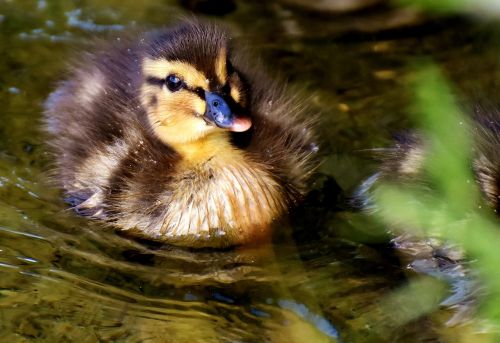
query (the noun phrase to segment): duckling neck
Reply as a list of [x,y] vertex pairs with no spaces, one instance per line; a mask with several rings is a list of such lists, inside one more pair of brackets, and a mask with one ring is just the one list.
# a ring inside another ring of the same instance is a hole
[[228,132],[222,131],[207,135],[194,141],[185,142],[181,144],[177,144],[174,148],[181,156],[184,162],[193,165],[201,164],[209,160],[215,156],[235,153],[235,149],[231,145]]

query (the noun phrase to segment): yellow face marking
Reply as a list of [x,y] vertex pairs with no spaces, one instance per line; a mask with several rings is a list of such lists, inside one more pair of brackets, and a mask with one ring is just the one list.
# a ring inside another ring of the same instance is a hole
[[[193,93],[182,89],[174,93],[170,92],[164,87],[160,88],[159,86],[144,84],[141,89],[142,104],[147,110],[149,121],[154,131],[161,140],[175,148],[175,144],[182,144],[186,142],[197,140],[215,128],[206,124],[202,117],[206,108],[206,102]],[[150,104],[152,96],[156,98],[156,104]]]
[[208,79],[204,74],[188,63],[180,61],[154,60],[150,59],[145,59],[143,63],[143,74],[147,76],[153,76],[157,78],[164,79],[170,74],[174,74],[182,79],[189,87],[194,88],[200,87],[208,91]]
[[[206,109],[206,102],[193,92],[187,89],[182,88],[174,92],[170,91],[165,85],[161,87],[145,82],[141,88],[141,100],[143,105],[147,110],[149,121],[158,138],[173,148],[184,158],[183,163],[187,165],[197,165],[224,151],[233,151],[228,133],[212,125],[208,125],[202,117]],[[188,63],[179,61],[156,60],[146,59],[143,63],[143,73],[145,78],[152,77],[164,80],[168,75],[173,74],[182,79],[190,89],[200,88],[206,91],[208,90],[208,80],[204,74]],[[216,62],[216,69],[217,77],[222,84],[227,83],[226,56],[227,51],[223,50]],[[231,95],[235,101],[239,101],[241,96],[238,85],[231,87]]]
[[220,84],[223,85],[226,83],[227,77],[227,52],[226,48],[222,48],[219,52],[215,64],[215,69],[216,75]]
[[240,92],[238,88],[234,86],[231,86],[230,95],[236,103],[239,103],[240,99]]
[[[179,145],[198,140],[216,128],[206,124],[202,117],[206,109],[206,102],[191,91],[184,89],[172,92],[165,86],[161,87],[145,83],[141,86],[141,96],[142,104],[147,110],[149,121],[154,131],[162,141],[176,149]],[[170,74],[174,74],[183,80],[190,89],[197,88],[208,89],[208,81],[204,74],[186,62],[177,61],[157,60],[145,59],[143,63],[143,73],[145,78],[152,77],[164,79]]]

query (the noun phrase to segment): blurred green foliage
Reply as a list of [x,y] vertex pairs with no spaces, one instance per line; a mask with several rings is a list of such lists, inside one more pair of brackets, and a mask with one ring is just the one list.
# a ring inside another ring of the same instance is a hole
[[500,2],[497,0],[393,0],[398,5],[416,7],[423,10],[434,11],[440,13],[462,13],[466,12],[473,15],[491,17],[500,16]]
[[[441,237],[443,241],[449,241],[462,246],[469,258],[478,260],[476,264],[488,293],[482,307],[484,316],[494,323],[500,322],[500,275],[497,270],[500,265],[500,250],[498,246],[500,239],[500,233],[494,218],[483,207],[470,166],[470,154],[472,147],[468,119],[462,114],[457,106],[449,86],[437,68],[431,64],[426,64],[419,67],[414,78],[414,83],[416,98],[412,113],[416,120],[424,130],[428,152],[425,164],[426,175],[433,186],[431,191],[427,188],[421,191],[408,187],[385,184],[379,186],[374,194],[380,210],[378,214],[382,221],[401,230],[405,230],[426,236]],[[421,314],[421,309],[414,309]],[[422,288],[422,292],[429,291]]]
[[[475,260],[474,267],[479,271],[480,281],[477,286],[486,289],[480,300],[478,319],[487,319],[490,334],[487,341],[499,341],[500,337],[497,325],[500,321],[500,252],[498,245],[500,241],[500,232],[497,219],[484,207],[477,184],[471,170],[471,155],[473,144],[470,118],[462,113],[456,101],[454,91],[435,65],[427,61],[414,66],[416,71],[412,76],[415,98],[411,113],[416,123],[424,132],[426,153],[424,165],[424,173],[432,187],[419,188],[412,185],[405,186],[386,183],[377,187],[375,194],[379,219],[400,233],[408,232],[424,239],[431,237],[439,237],[443,243],[450,242],[463,248],[469,260]],[[500,2],[496,0],[395,0],[396,5],[415,7],[425,11],[447,14],[464,13],[481,18],[491,19],[500,16]],[[413,317],[431,313],[435,308],[430,304],[415,307],[411,299],[425,299],[424,295],[435,291],[427,285],[420,288],[422,281],[416,277],[408,286],[385,297],[389,300],[396,298],[403,298],[409,301],[397,302],[400,312],[409,311],[406,316],[399,316],[392,325],[403,325]]]

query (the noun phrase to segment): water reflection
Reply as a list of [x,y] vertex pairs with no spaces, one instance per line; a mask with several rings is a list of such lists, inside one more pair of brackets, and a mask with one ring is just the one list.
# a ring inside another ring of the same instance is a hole
[[326,158],[319,172],[313,195],[290,225],[277,228],[283,235],[271,246],[221,251],[195,251],[133,240],[75,216],[66,210],[57,191],[46,183],[50,166],[38,128],[42,102],[60,77],[66,60],[74,49],[85,50],[88,39],[97,35],[117,37],[123,28],[137,28],[167,25],[184,12],[177,1],[104,1],[87,0],[78,2],[10,1],[0,4],[0,39],[2,50],[0,68],[0,136],[0,334],[5,342],[15,342],[20,340],[93,342],[102,341],[133,342],[197,341],[210,342],[303,342],[307,341],[386,342],[389,336],[394,342],[414,342],[416,335],[433,342],[450,336],[442,326],[450,316],[446,311],[436,311],[430,316],[415,319],[402,326],[392,326],[382,312],[386,294],[406,283],[399,262],[366,218],[361,222],[341,206],[342,198],[374,168],[359,150],[385,145],[391,134],[408,125],[404,113],[411,94],[403,82],[409,73],[405,65],[414,54],[431,54],[439,60],[462,89],[469,90],[482,83],[485,89],[493,89],[498,52],[493,45],[474,43],[471,38],[478,34],[476,29],[464,30],[463,23],[434,23],[429,31],[426,17],[407,24],[408,30],[385,27],[385,12],[377,12],[376,18],[353,14],[334,18],[304,12],[286,4],[297,1],[269,2],[235,1],[235,8],[225,13],[224,22],[252,50],[258,50],[273,68],[285,73],[288,80],[314,94],[311,100],[322,117],[323,150]]
[[[2,248],[0,260],[2,298],[0,303],[5,333],[50,340],[77,340],[81,337],[95,337],[99,340],[138,341],[162,341],[167,337],[173,341],[192,339],[199,341],[260,341],[271,337],[274,342],[295,340],[306,332],[322,341],[335,339],[336,330],[321,314],[321,310],[316,304],[298,303],[288,289],[296,286],[295,280],[302,282],[306,280],[297,261],[291,260],[286,268],[291,271],[286,276],[278,270],[285,264],[277,264],[271,247],[261,247],[247,250],[211,251],[202,252],[163,246],[149,246],[117,235],[112,231],[81,227],[74,234],[56,233],[48,228],[40,228],[37,234],[11,229],[0,229]],[[284,284],[282,276],[292,283]]]

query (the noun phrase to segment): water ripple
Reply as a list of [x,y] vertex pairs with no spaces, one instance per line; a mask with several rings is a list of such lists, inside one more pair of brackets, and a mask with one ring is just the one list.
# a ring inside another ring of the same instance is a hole
[[0,231],[2,231],[10,234],[22,236],[32,238],[39,240],[47,240],[46,238],[39,235],[27,232],[17,230],[8,228],[6,227],[1,227],[0,225]]
[[76,9],[65,13],[67,18],[67,22],[68,26],[78,28],[87,31],[93,32],[114,31],[122,31],[126,26],[118,24],[113,24],[107,25],[97,24],[90,20],[84,20],[80,19],[82,13],[82,9]]

